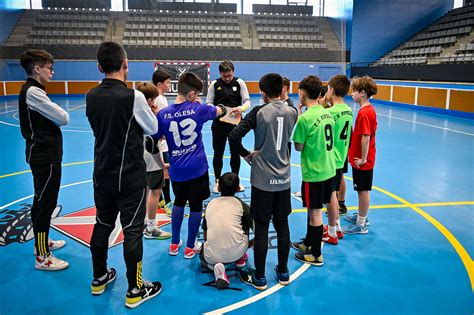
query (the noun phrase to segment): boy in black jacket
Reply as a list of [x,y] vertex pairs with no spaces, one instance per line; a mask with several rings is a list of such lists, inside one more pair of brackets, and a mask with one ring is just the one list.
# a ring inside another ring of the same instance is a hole
[[160,293],[163,285],[159,282],[147,282],[142,279],[143,233],[146,208],[146,171],[143,156],[143,134],[155,134],[158,128],[157,120],[142,93],[127,87],[125,83],[128,72],[128,61],[125,51],[121,45],[113,42],[104,42],[98,47],[97,56],[100,70],[106,76],[99,86],[90,90],[86,96],[86,113],[95,137],[94,156],[94,197],[97,209],[96,220],[91,240],[91,249],[94,273],[91,289],[94,295],[103,294],[108,283],[116,279],[116,271],[112,268],[107,269],[107,256],[110,234],[114,230],[116,219],[119,214],[124,236],[124,256],[127,269],[128,288],[125,305],[131,309]]

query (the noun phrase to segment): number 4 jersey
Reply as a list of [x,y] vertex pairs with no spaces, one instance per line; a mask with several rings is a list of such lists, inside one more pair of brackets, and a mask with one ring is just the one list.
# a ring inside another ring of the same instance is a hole
[[157,115],[159,131],[154,137],[160,139],[164,134],[169,149],[170,167],[169,174],[172,181],[182,182],[197,178],[205,174],[208,170],[208,163],[202,140],[202,129],[204,124],[209,120],[216,118],[216,107],[202,104],[195,102],[186,102],[179,104],[173,104],[161,110]]
[[336,169],[340,169],[344,167],[344,164],[347,158],[351,134],[352,131],[353,115],[352,109],[346,104],[334,104],[332,107],[328,108],[329,111],[332,115],[335,121],[334,130],[334,147],[336,162]]
[[292,139],[295,143],[305,144],[301,155],[301,165],[303,182],[318,182],[323,181],[335,176],[336,171],[334,148],[334,137],[333,133],[334,127],[334,120],[330,112],[319,104],[308,108],[298,119]]

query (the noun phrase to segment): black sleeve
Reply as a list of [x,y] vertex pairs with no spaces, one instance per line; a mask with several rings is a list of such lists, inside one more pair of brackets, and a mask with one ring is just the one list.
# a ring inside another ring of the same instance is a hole
[[250,154],[248,150],[243,147],[242,142],[242,138],[251,130],[256,128],[257,114],[261,107],[262,106],[256,106],[245,116],[237,126],[233,128],[228,137],[229,143],[235,145],[238,149],[239,155],[244,157]]
[[239,198],[235,197],[236,198],[239,200],[242,206],[243,210],[243,215],[241,221],[242,228],[245,234],[248,235],[249,235],[249,233],[250,229],[254,230],[254,223],[250,213],[250,209],[249,205],[244,202]]

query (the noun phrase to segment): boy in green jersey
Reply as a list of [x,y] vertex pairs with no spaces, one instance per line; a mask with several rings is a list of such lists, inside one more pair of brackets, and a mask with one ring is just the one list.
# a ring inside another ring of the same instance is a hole
[[[344,96],[346,96],[350,87],[350,80],[344,75],[336,75],[329,80],[328,85],[328,90],[326,100],[330,100],[333,105],[327,109],[335,120],[334,131],[334,149],[336,166],[335,189],[339,196],[340,187],[343,179],[344,168],[347,173],[347,156],[352,128],[353,114],[352,110],[348,105],[344,103]],[[338,239],[342,239],[344,235],[340,223],[339,210],[338,198],[334,198],[328,206],[328,217],[329,225],[324,227],[323,241],[330,244],[337,245]]]
[[[293,139],[296,150],[301,152],[302,186],[302,196],[303,204],[308,210],[309,222],[305,239],[300,242],[294,242],[291,246],[300,251],[295,255],[297,260],[319,266],[323,265],[323,257],[321,253],[321,244],[323,233],[322,209],[324,203],[328,204],[332,198],[336,198],[335,189],[335,177],[336,171],[333,136],[334,120],[331,114],[318,103],[321,94],[322,83],[318,77],[311,75],[303,79],[299,86],[300,105],[299,110],[300,115],[294,130]],[[301,114],[303,105],[308,109]]]

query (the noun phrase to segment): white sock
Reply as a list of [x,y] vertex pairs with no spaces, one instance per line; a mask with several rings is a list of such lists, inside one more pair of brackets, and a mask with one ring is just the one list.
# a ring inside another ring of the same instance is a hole
[[357,222],[356,220],[357,225],[361,226],[365,226],[366,220],[367,217],[363,217],[359,215],[357,215]]
[[335,237],[336,235],[336,226],[334,226],[328,225],[328,233],[330,237]]
[[150,232],[154,230],[156,225],[156,218],[154,219],[147,219],[147,231]]
[[340,219],[337,219],[336,222],[336,227],[337,231],[342,231],[342,228],[340,223]]

